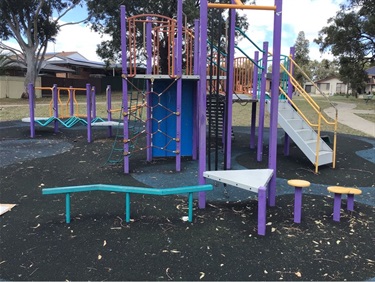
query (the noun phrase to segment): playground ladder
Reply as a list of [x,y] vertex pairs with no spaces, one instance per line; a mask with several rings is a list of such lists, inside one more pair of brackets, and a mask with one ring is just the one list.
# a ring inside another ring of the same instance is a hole
[[115,164],[123,162],[123,150],[124,152],[123,143],[123,138],[122,129],[121,127],[117,127],[116,132],[116,136],[112,146],[112,148],[107,160],[107,163],[111,164]]
[[[318,135],[316,132],[286,100],[279,100],[279,104],[278,119],[279,124],[283,129],[301,150],[311,162],[315,165],[319,166],[333,163],[333,151],[323,139],[321,138],[318,139]],[[318,159],[316,152],[317,144],[319,141],[319,146]],[[270,111],[270,100],[267,104],[268,111]],[[316,164],[316,160],[319,162]]]

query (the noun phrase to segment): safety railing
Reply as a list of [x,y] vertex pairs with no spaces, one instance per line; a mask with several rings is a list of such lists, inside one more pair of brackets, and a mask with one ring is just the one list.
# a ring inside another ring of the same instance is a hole
[[317,115],[317,121],[315,122],[311,121],[289,97],[282,87],[279,87],[281,93],[289,102],[301,116],[317,133],[316,157],[315,162],[315,173],[319,172],[318,171],[319,156],[320,146],[320,142],[318,142],[321,138],[321,134],[323,123],[329,127],[333,126],[333,145],[332,152],[333,150],[332,165],[335,169],[336,158],[337,140],[337,125],[338,113],[336,108],[328,98],[327,96],[322,93],[323,97],[325,97],[331,106],[335,109],[336,113],[334,121],[329,121],[324,115],[321,107],[317,103],[304,89],[293,76],[292,73],[293,68],[296,67],[300,70],[304,77],[313,83],[307,75],[293,59],[289,58],[291,65],[290,70],[286,69],[284,65],[280,64],[281,69],[285,72],[290,79],[291,83],[294,87],[300,94]]
[[[172,78],[176,78],[176,48],[175,35],[177,31],[177,20],[162,15],[150,14],[142,14],[127,18],[128,28],[128,58],[129,62],[128,67],[129,68],[128,77],[134,77],[137,73],[137,62],[142,56],[147,59],[151,60],[151,74],[158,75],[163,73],[168,75]],[[183,25],[182,29],[183,35],[182,58],[184,65],[183,73],[186,75],[193,75],[193,60],[194,38],[192,30],[189,29]],[[140,46],[139,42],[137,42],[139,34],[143,34],[143,46]],[[163,65],[161,59],[167,60],[167,69],[162,70],[161,66]],[[151,54],[147,54],[147,44],[151,44]],[[150,42],[146,42],[146,38],[151,38]]]

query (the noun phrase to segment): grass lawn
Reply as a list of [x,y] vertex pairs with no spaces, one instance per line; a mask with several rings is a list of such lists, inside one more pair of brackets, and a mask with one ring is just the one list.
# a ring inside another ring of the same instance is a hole
[[[3,99],[0,99],[0,121],[18,120],[29,116],[28,100],[22,99],[12,99],[7,98]],[[251,115],[251,105],[235,103],[233,106],[233,126],[249,126]],[[356,105],[355,110],[373,110],[374,108],[375,101],[370,101],[366,104],[363,99],[351,97],[339,96],[328,97],[333,105],[338,102],[352,103]],[[51,116],[50,111],[51,98],[40,98],[36,100],[36,105],[35,117],[44,117]],[[316,114],[311,108],[305,100],[298,96],[293,98],[293,100],[308,118],[312,120],[316,119]],[[96,99],[97,103],[97,116],[105,118],[107,117],[106,106],[106,99],[105,95],[97,95]],[[361,132],[344,125],[340,124],[338,126],[338,132],[343,133],[361,136],[365,134]],[[122,97],[121,93],[117,92],[112,94],[112,109],[119,109],[121,105],[121,101]],[[81,95],[77,96],[78,108],[78,112],[81,114],[85,114],[86,108],[85,104],[86,104],[85,96]],[[323,110],[332,106],[324,97],[314,97],[314,99],[321,108]],[[359,113],[358,116],[375,123],[375,114],[363,114]],[[67,97],[61,97],[64,111],[67,108]],[[266,112],[265,125],[267,128],[269,124],[269,114]],[[323,130],[333,131],[332,126],[323,126]],[[121,115],[118,113],[113,113],[113,118],[117,118]],[[325,117],[330,121],[332,121],[329,117]]]

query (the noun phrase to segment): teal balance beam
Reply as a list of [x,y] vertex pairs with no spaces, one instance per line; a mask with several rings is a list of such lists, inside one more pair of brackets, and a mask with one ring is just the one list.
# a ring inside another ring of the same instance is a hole
[[42,194],[45,195],[61,194],[65,194],[66,202],[66,223],[70,223],[70,194],[73,193],[93,191],[103,191],[112,192],[125,193],[125,214],[126,222],[129,223],[130,221],[130,194],[144,194],[164,196],[165,195],[188,194],[188,218],[189,222],[192,222],[193,214],[193,193],[196,192],[209,191],[213,190],[213,185],[201,185],[180,187],[170,188],[149,188],[130,186],[109,185],[103,184],[92,184],[94,185],[71,186],[51,188],[46,188],[42,189]]

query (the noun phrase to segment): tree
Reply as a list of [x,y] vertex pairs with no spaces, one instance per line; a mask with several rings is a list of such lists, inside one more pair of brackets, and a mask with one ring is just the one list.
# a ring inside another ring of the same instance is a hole
[[[120,35],[120,5],[125,3],[126,7],[127,17],[140,14],[158,14],[172,18],[176,18],[177,10],[177,0],[157,0],[149,1],[129,0],[125,1],[91,0],[87,0],[88,9],[91,15],[91,22],[94,30],[103,34],[107,34],[111,36],[112,40],[103,41],[98,47],[97,54],[108,63],[109,62],[119,61],[121,57]],[[183,3],[184,18],[189,28],[193,28],[193,21],[199,18],[199,1],[195,0],[185,0]],[[221,31],[224,35],[225,23],[222,15],[222,21],[214,16],[215,26],[212,30],[217,32]],[[237,17],[237,25],[245,30],[249,27],[245,16]],[[160,51],[160,56],[165,58],[167,55],[167,47],[162,37],[160,46],[164,46]],[[143,37],[142,28],[141,31],[137,36],[139,42],[143,41]],[[209,15],[209,21],[214,12],[210,8]],[[223,0],[228,4],[230,0]],[[162,59],[162,63],[167,61]],[[218,26],[221,21],[221,27]]]
[[320,62],[316,60],[310,61],[309,66],[309,74],[313,81],[324,79],[331,76],[335,76],[338,77],[339,75],[339,65],[337,60],[329,61],[331,60],[324,59]]
[[4,73],[6,69],[12,62],[11,58],[10,58],[9,54],[7,54],[1,47],[0,49],[0,75]]
[[[49,42],[54,42],[55,38],[61,27],[65,25],[78,23],[70,23],[60,24],[59,20],[76,6],[80,4],[83,0],[14,0],[0,0],[0,39],[4,40],[15,39],[19,46],[20,50],[12,48],[1,41],[0,46],[1,48],[10,52],[18,63],[23,64],[27,69],[24,83],[26,92],[28,83],[34,83],[34,84],[42,66],[47,48]],[[56,18],[51,18],[54,13],[58,15]]]
[[365,70],[367,66],[375,61],[375,2],[372,0],[350,0],[349,4],[341,6],[335,17],[328,19],[328,26],[322,28],[317,39],[313,40],[320,46],[320,52],[330,51],[333,55],[339,59],[340,67],[339,71],[341,80],[349,85],[352,90],[353,95],[357,96],[359,91],[362,91],[368,78]]
[[[308,76],[310,76],[309,69],[309,61],[310,63],[309,54],[309,40],[305,38],[305,33],[301,30],[298,34],[295,44],[295,61]],[[305,78],[303,74],[299,68],[295,68],[294,76],[295,78],[299,83],[301,86],[305,82]]]

